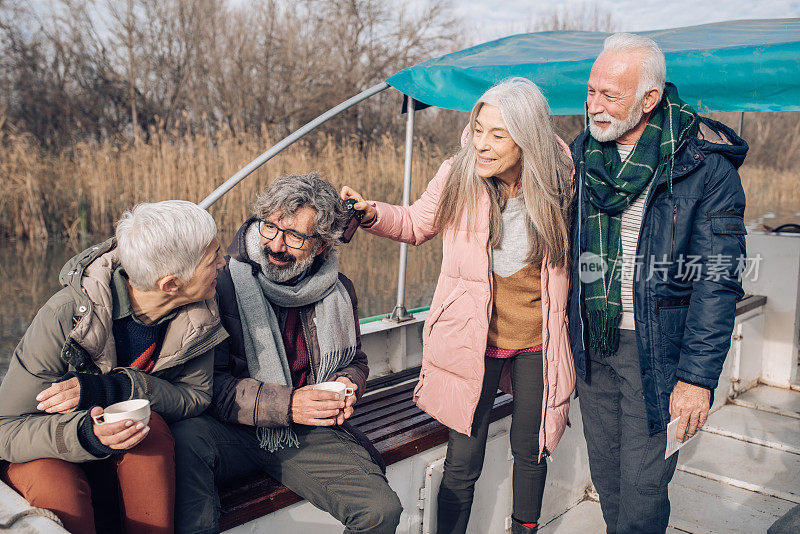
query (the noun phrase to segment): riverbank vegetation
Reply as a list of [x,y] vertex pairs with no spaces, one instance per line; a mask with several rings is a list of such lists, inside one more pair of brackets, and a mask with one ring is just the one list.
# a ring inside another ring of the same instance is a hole
[[[277,139],[265,127],[258,133],[218,130],[213,135],[183,134],[156,129],[150,130],[147,141],[140,137],[132,142],[79,142],[57,153],[41,147],[31,136],[0,131],[0,174],[3,178],[3,194],[0,198],[0,239],[28,240],[61,237],[76,240],[82,235],[110,235],[119,215],[137,202],[179,198],[198,202]],[[383,135],[366,144],[355,138],[339,140],[332,136],[318,136],[301,141],[266,164],[210,209],[224,234],[229,235],[249,214],[250,204],[269,179],[282,174],[317,171],[337,185],[350,185],[370,198],[400,202],[403,166],[403,143],[393,135]],[[800,113],[785,113],[771,119],[760,114],[748,114],[746,128],[754,130],[743,134],[752,147],[741,174],[748,201],[748,216],[757,217],[762,211],[800,212],[800,174],[797,163],[800,158],[800,135],[787,136],[769,126],[785,116],[784,123],[800,122]],[[458,113],[449,124],[441,127],[450,143],[433,143],[419,138],[415,141],[412,198],[420,194],[444,157],[452,153],[467,115]],[[565,139],[572,138],[575,122],[564,118],[557,121]],[[732,123],[735,115],[715,116]]]
[[[226,0],[57,0],[41,3],[18,0],[0,0],[0,174],[4,193],[0,199],[0,240],[26,240],[111,234],[113,221],[135,202],[168,198],[199,200],[270,145],[325,110],[404,67],[473,43],[475,21],[462,20],[445,0],[426,0],[402,9],[382,0],[253,0],[245,3]],[[252,176],[211,209],[227,236],[247,214],[252,197],[269,179],[282,173],[318,170],[335,183],[353,186],[376,198],[399,202],[404,116],[400,114],[401,95],[389,90],[338,116]],[[742,174],[750,206],[756,209],[800,211],[800,112],[747,114],[743,134],[752,147]],[[428,108],[417,113],[413,196],[422,189],[443,156],[452,152],[467,115]],[[509,31],[556,29],[614,30],[613,18],[594,3],[579,9],[557,11]],[[570,140],[580,128],[580,117],[557,117],[556,122],[563,139]],[[735,128],[739,114],[714,114]]]

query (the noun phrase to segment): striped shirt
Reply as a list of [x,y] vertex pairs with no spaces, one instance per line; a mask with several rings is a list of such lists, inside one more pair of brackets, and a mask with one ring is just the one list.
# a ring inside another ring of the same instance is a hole
[[[635,330],[633,307],[633,285],[634,277],[646,275],[644,264],[641,258],[636,258],[636,251],[643,214],[644,206],[651,181],[631,205],[622,212],[621,229],[622,257],[621,286],[621,301],[623,312],[620,328],[628,330]],[[617,148],[623,161],[630,155],[635,145],[623,145],[618,143]]]

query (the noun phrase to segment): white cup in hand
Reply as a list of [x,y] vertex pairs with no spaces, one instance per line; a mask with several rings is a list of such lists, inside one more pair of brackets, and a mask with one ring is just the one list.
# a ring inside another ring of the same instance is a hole
[[346,398],[355,394],[355,389],[351,387],[347,387],[344,383],[336,381],[327,381],[329,382],[324,382],[314,385],[313,389],[327,391],[331,391],[339,395],[340,400],[345,400]]
[[105,408],[103,413],[97,416],[92,417],[95,423],[99,425],[127,420],[131,420],[135,422],[141,421],[145,426],[149,423],[150,415],[150,401],[146,399],[135,399],[114,404]]

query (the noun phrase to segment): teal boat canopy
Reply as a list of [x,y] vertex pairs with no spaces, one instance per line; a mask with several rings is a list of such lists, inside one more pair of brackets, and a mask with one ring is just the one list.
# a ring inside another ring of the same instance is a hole
[[[636,32],[657,42],[666,55],[667,80],[676,84],[682,99],[701,112],[722,111],[767,111],[800,110],[800,19],[733,21],[654,31]],[[552,113],[558,115],[583,114],[587,83],[591,67],[609,33],[573,31],[549,31],[511,36],[432,59],[400,71],[385,81],[401,92],[426,105],[468,112],[483,92],[493,85],[511,76],[521,76],[533,80],[547,97]]]

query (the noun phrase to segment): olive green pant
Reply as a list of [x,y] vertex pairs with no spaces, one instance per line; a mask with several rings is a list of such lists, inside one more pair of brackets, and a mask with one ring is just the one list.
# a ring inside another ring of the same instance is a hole
[[[176,533],[209,533],[218,531],[219,501],[215,485],[234,481],[254,471],[267,473],[319,508],[328,512],[345,525],[344,533],[395,533],[402,509],[399,500],[379,468],[371,459],[369,453],[345,431],[335,427],[293,426],[301,445],[270,452],[260,448],[254,427],[225,423],[206,415],[176,423],[172,426],[176,459]],[[297,532],[303,531],[304,525],[298,524]]]

